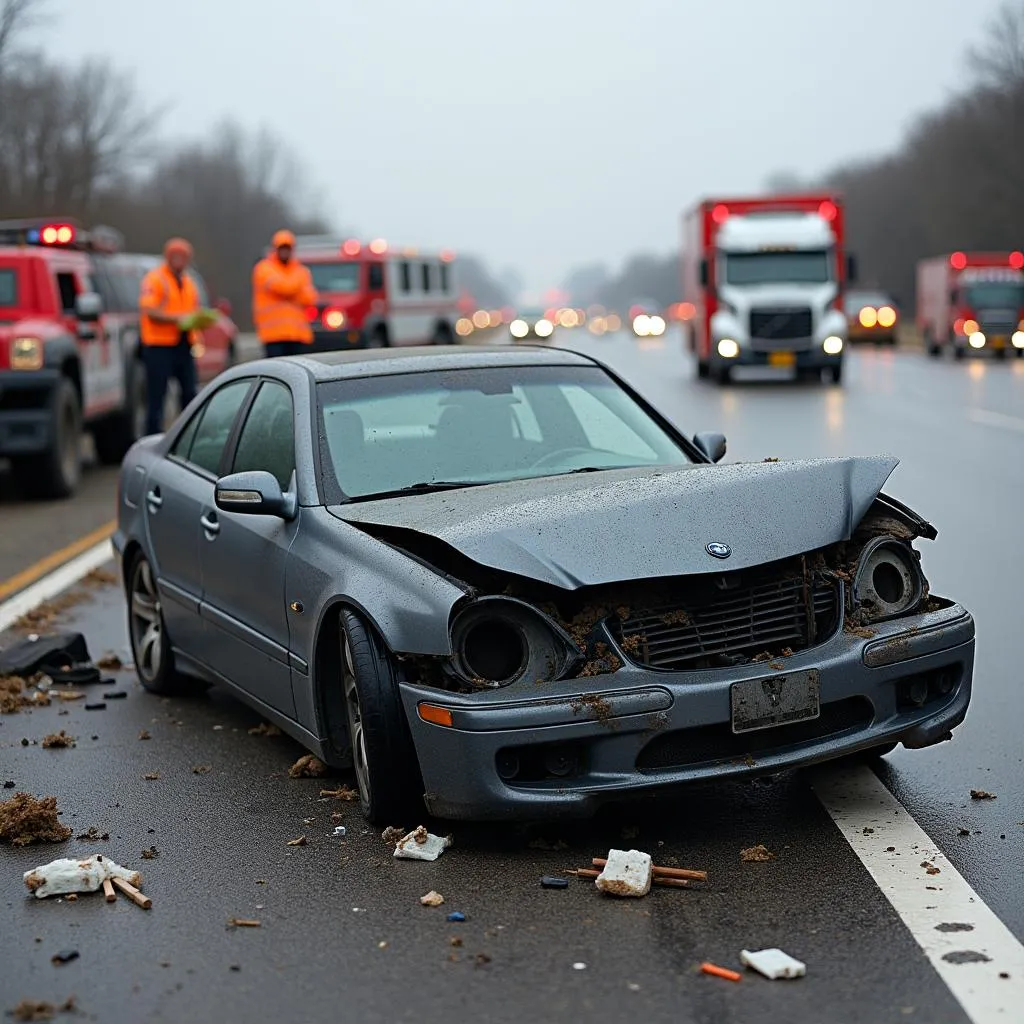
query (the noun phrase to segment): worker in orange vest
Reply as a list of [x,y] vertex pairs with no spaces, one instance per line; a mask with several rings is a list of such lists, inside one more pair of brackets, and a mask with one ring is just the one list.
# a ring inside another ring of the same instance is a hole
[[313,332],[305,311],[317,302],[318,297],[309,269],[294,258],[295,237],[290,231],[282,230],[274,234],[272,241],[273,252],[255,265],[253,273],[253,313],[256,330],[267,357],[300,354],[303,346],[313,343]]
[[140,317],[141,352],[147,380],[147,434],[162,432],[164,407],[168,383],[172,378],[178,381],[183,409],[196,395],[196,371],[191,349],[191,332],[186,326],[188,319],[198,313],[201,306],[199,293],[194,281],[186,272],[193,255],[191,244],[181,238],[172,238],[164,246],[164,263],[147,273],[142,282],[139,301]]

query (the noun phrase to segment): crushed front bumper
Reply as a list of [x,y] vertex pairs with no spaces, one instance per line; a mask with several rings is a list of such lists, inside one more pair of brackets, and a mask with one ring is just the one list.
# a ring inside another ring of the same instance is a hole
[[50,450],[53,443],[53,421],[52,408],[53,394],[60,376],[57,369],[43,369],[35,371],[0,371],[0,457],[7,458],[34,455]]
[[[761,775],[804,766],[894,742],[916,749],[945,740],[965,718],[971,694],[975,638],[974,619],[964,607],[949,602],[939,610],[880,624],[855,635],[841,630],[824,643],[778,662],[704,671],[659,672],[627,664],[618,673],[549,684],[529,684],[471,694],[455,694],[403,681],[401,693],[423,776],[427,809],[440,818],[486,820],[591,815],[602,803],[644,797],[686,782]],[[734,683],[816,669],[820,688],[819,718],[736,735],[731,728],[730,689]],[[417,712],[421,702],[443,707],[452,712],[451,727],[424,722]]]

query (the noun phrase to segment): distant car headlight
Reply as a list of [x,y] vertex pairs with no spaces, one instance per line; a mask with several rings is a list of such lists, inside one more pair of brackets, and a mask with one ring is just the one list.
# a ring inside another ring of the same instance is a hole
[[981,331],[975,331],[969,335],[968,340],[969,344],[972,348],[979,349],[983,348],[986,343],[986,337]]
[[879,321],[879,316],[877,311],[872,307],[865,307],[860,310],[859,317],[859,321],[862,326],[866,328],[874,327]]
[[554,325],[544,317],[535,323],[534,330],[537,336],[542,338],[551,336],[554,330]]
[[839,337],[834,335],[826,338],[823,343],[823,349],[826,354],[831,355],[837,355],[841,353],[843,348],[843,340]]
[[40,339],[32,337],[18,337],[12,340],[10,351],[10,365],[12,369],[21,370],[37,370],[43,367],[43,346]]
[[853,584],[854,605],[862,610],[866,621],[877,622],[908,614],[918,607],[924,594],[925,582],[916,553],[907,543],[890,537],[877,537],[868,543],[861,552],[858,568]]
[[738,343],[732,339],[725,338],[719,341],[717,347],[718,354],[722,357],[728,359],[736,358],[739,354],[740,349]]
[[877,317],[879,326],[886,328],[890,328],[895,324],[897,317],[896,311],[892,307],[886,306],[878,308]]
[[666,322],[661,316],[655,315],[649,316],[649,331],[652,336],[659,336],[663,335],[666,329]]
[[645,314],[640,314],[633,319],[632,325],[634,333],[639,337],[644,337],[649,335],[651,327],[651,318]]
[[509,329],[512,336],[518,339],[525,338],[529,332],[529,326],[523,319],[516,319],[511,322]]
[[1020,349],[1024,349],[1024,329],[1014,332],[1011,338],[1011,342],[1014,347]]
[[482,688],[499,688],[526,679],[532,682],[548,682],[562,677],[579,657],[580,652],[561,628],[529,604],[508,597],[486,597],[475,601],[458,614],[452,625],[452,666],[456,674],[471,685]]

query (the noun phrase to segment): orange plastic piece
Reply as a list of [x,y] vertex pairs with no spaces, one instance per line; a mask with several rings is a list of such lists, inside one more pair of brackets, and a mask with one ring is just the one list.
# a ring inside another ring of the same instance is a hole
[[735,971],[720,967],[705,961],[701,966],[701,971],[706,974],[737,982],[741,981],[741,974]]

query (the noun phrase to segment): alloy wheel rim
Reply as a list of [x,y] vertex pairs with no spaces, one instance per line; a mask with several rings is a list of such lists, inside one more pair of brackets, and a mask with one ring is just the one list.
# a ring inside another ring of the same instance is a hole
[[346,633],[343,643],[343,683],[353,760],[353,764],[359,788],[365,800],[369,800],[371,794],[366,746],[359,697],[350,645]]
[[151,681],[157,676],[161,664],[163,640],[162,617],[159,597],[148,561],[142,559],[136,569],[132,583],[130,606],[131,616],[131,635],[136,669],[145,679]]

